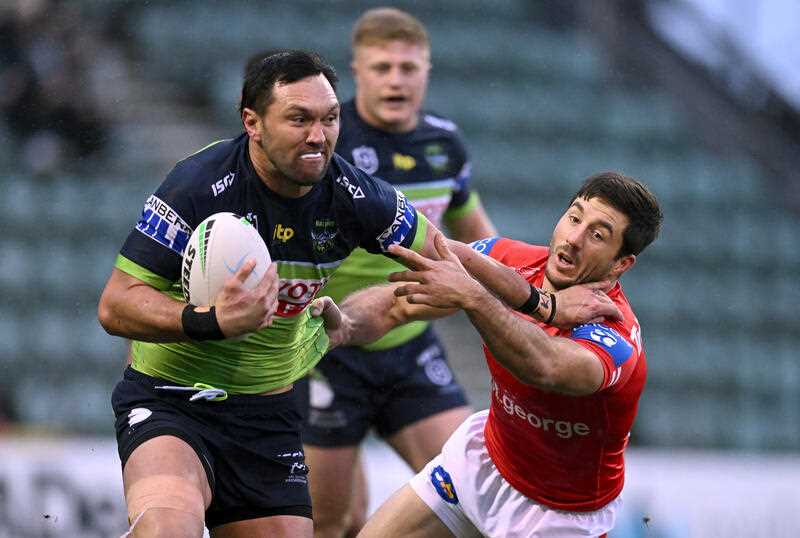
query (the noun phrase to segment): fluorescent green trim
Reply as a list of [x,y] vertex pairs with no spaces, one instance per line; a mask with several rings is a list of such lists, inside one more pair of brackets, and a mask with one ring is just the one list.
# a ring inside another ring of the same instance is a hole
[[323,264],[315,264],[308,262],[296,262],[275,260],[278,266],[278,273],[280,278],[285,279],[312,279],[317,280],[330,277],[343,262],[345,260],[340,260]]
[[464,217],[478,207],[480,203],[480,199],[478,193],[474,191],[472,191],[466,202],[462,206],[454,208],[449,208],[444,215],[444,219],[447,221],[457,220]]
[[451,195],[453,189],[449,187],[435,188],[419,188],[407,187],[402,192],[409,198],[413,200],[434,198]]
[[163,277],[152,272],[128,259],[120,254],[115,261],[114,267],[142,281],[160,291],[167,291],[172,287],[173,282]]
[[425,246],[428,224],[427,218],[420,212],[416,210],[417,216],[417,228],[415,237],[410,249],[416,252],[421,252]]
[[184,160],[205,150],[217,144],[228,141],[233,139],[221,139],[212,142],[198,150],[186,156],[183,160]]

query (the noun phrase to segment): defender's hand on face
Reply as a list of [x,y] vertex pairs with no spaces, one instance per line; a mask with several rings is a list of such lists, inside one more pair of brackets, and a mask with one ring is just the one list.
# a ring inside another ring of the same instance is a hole
[[443,235],[437,234],[434,240],[435,249],[440,259],[436,260],[429,259],[398,245],[389,246],[389,252],[395,255],[407,266],[414,270],[392,273],[388,279],[393,282],[411,282],[395,289],[395,295],[406,297],[410,304],[423,304],[440,308],[470,308],[486,290],[469,275],[459,260],[449,249]]
[[621,321],[623,317],[622,313],[605,292],[609,290],[612,284],[606,281],[582,284],[563,289],[555,293],[556,299],[556,314],[554,320],[549,324],[561,328],[569,328],[579,324],[600,322],[604,320],[613,321]]
[[217,296],[215,302],[218,323],[225,336],[229,338],[252,332],[271,325],[274,314],[277,308],[278,284],[277,265],[272,262],[257,286],[251,290],[246,289],[243,284],[256,266],[255,260],[248,260],[232,277],[227,280]]

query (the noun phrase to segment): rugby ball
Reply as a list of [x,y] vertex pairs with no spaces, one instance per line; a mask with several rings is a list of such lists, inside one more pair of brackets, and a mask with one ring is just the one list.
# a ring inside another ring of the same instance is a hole
[[244,283],[244,288],[251,289],[256,287],[271,263],[271,258],[265,243],[254,226],[245,218],[229,212],[222,212],[211,215],[204,220],[195,228],[183,253],[181,284],[184,297],[187,302],[196,306],[214,305],[215,298],[226,281],[233,276],[248,259],[256,259],[257,265]]

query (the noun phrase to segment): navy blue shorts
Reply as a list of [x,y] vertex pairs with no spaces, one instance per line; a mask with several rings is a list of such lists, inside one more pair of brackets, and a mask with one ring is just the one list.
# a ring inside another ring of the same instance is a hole
[[206,525],[209,529],[236,521],[279,515],[294,515],[311,518],[311,504],[307,482],[308,469],[305,464],[300,435],[301,416],[297,406],[297,397],[294,391],[265,396],[245,395],[230,395],[224,401],[188,400],[192,393],[158,390],[153,387],[175,383],[145,375],[128,367],[112,393],[112,405],[116,418],[116,431],[119,454],[123,468],[134,449],[147,440],[163,435],[171,435],[182,439],[194,449],[205,469],[213,497],[206,514]]
[[330,447],[359,445],[372,426],[382,438],[391,436],[407,425],[447,410],[468,405],[463,391],[450,370],[443,348],[430,326],[419,336],[402,345],[387,350],[369,351],[354,347],[335,348],[318,363],[313,374],[294,385],[304,410],[303,441],[309,445]]

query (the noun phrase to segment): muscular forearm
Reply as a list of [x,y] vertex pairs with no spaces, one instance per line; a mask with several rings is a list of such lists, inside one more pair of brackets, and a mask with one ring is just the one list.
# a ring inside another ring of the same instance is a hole
[[113,275],[101,298],[98,310],[98,316],[101,324],[109,334],[137,340],[155,342],[172,342],[189,340],[182,330],[181,315],[185,304],[174,300],[152,287],[134,282],[123,273]]
[[572,395],[590,394],[594,392],[602,381],[602,370],[598,361],[583,348],[564,338],[550,336],[538,326],[515,315],[504,305],[487,292],[472,300],[464,309],[470,320],[497,361],[522,382],[545,390]]
[[411,305],[404,297],[395,297],[394,290],[399,286],[395,285],[371,286],[346,297],[340,305],[341,310],[348,320],[349,327],[347,340],[343,345],[363,345],[377,340],[396,327],[412,321],[437,319],[451,314],[455,310],[435,308],[424,305]]
[[395,327],[405,322],[402,310],[397,307],[398,298],[395,297],[393,291],[395,286],[373,286],[354,293],[346,297],[339,306],[349,325],[347,338],[343,345],[362,345],[378,339]]
[[453,240],[448,240],[448,247],[459,259],[469,273],[505,303],[513,308],[520,306],[527,300],[531,292],[528,282],[512,268],[503,265],[489,257],[473,250],[469,245]]

